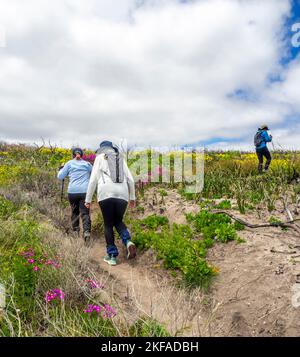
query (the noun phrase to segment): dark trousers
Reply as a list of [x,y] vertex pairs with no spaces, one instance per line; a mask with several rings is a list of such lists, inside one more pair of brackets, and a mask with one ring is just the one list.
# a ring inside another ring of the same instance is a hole
[[118,256],[118,250],[115,244],[114,233],[114,226],[122,239],[124,245],[126,245],[127,241],[130,240],[130,235],[125,224],[123,223],[123,219],[127,206],[127,201],[121,199],[113,198],[109,198],[99,202],[99,205],[103,216],[105,232],[105,236],[107,248],[107,254],[115,256]]
[[264,158],[266,158],[265,169],[267,171],[270,165],[271,161],[271,155],[267,147],[264,148],[260,149],[257,149],[256,151],[259,162],[258,169],[259,174],[260,172],[261,174],[263,170]]
[[90,232],[91,230],[91,222],[89,209],[84,205],[85,201],[86,194],[84,193],[76,193],[72,194],[68,194],[69,201],[71,206],[71,212],[72,226],[73,230],[79,232],[80,230],[80,217],[81,215],[83,226],[83,231],[86,232]]

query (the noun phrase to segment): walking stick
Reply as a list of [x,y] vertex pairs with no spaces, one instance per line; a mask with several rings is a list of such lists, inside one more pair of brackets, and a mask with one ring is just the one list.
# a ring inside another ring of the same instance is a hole
[[65,180],[62,180],[61,187],[61,203],[63,201],[64,193],[64,184]]

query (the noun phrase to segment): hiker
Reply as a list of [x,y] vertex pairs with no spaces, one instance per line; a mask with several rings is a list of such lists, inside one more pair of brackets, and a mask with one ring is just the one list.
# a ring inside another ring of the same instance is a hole
[[134,181],[126,163],[125,159],[117,147],[111,141],[103,141],[98,149],[89,184],[86,197],[86,207],[89,208],[97,185],[97,198],[103,217],[104,223],[107,254],[103,260],[110,265],[117,265],[116,259],[119,253],[115,243],[113,227],[115,227],[123,243],[127,250],[127,259],[133,259],[136,255],[136,248],[131,239],[129,231],[123,221],[123,217],[128,205],[128,200],[130,208],[135,206],[135,192]]
[[258,169],[259,174],[263,173],[264,156],[266,159],[266,161],[264,169],[266,173],[267,172],[271,162],[271,155],[269,149],[268,151],[267,143],[272,141],[272,135],[268,135],[268,129],[269,131],[268,125],[263,124],[258,130],[254,138],[254,142],[258,159],[259,160]]
[[73,159],[69,161],[63,166],[60,169],[57,176],[59,180],[63,180],[69,176],[68,197],[71,208],[72,229],[79,237],[80,233],[80,215],[82,219],[83,231],[83,237],[86,243],[88,243],[90,239],[91,226],[90,211],[85,205],[85,198],[92,169],[92,165],[88,162],[82,159],[83,155],[83,150],[80,148],[76,148],[72,150]]

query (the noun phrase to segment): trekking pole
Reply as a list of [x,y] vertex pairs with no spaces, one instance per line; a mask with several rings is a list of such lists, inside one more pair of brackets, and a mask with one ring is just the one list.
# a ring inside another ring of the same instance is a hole
[[63,202],[64,192],[64,184],[65,180],[62,180],[61,187],[61,202]]
[[[61,183],[61,202],[63,201],[64,193],[64,187],[65,179],[63,179]],[[64,164],[63,164],[59,167],[58,171],[60,172],[60,171],[64,166]]]
[[275,146],[273,141],[272,139],[272,143],[273,151],[275,151]]

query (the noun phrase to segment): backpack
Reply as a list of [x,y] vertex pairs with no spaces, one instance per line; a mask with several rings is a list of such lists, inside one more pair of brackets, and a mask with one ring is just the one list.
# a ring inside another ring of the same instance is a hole
[[108,176],[109,176],[114,183],[120,183],[124,182],[124,161],[123,156],[116,147],[112,147],[114,148],[106,148],[100,151],[105,154],[104,155],[105,161],[106,159],[108,164],[109,170],[109,172],[103,172]]
[[262,131],[259,131],[255,134],[254,139],[254,143],[255,147],[259,147],[264,141],[264,140],[262,136]]

